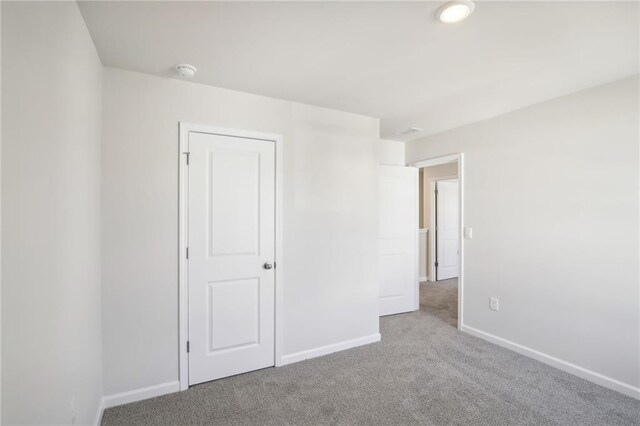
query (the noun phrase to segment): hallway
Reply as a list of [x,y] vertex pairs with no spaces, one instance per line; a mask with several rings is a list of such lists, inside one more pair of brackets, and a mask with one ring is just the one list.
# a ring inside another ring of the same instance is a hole
[[451,279],[434,282],[424,282],[420,284],[420,304],[421,310],[424,310],[457,329],[458,301],[458,278]]

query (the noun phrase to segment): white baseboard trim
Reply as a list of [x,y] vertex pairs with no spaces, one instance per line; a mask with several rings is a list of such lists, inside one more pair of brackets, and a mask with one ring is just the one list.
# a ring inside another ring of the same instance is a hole
[[426,276],[422,277],[419,277],[418,280],[419,282],[423,282],[428,281],[428,277]]
[[380,333],[370,335],[316,348],[282,356],[281,362],[279,365],[281,366],[333,353],[380,341],[381,337]]
[[640,399],[640,388],[620,381],[560,359],[491,334],[465,325],[460,329],[469,334],[503,347],[531,358],[579,377],[636,399]]
[[120,393],[103,397],[102,405],[104,409],[125,404],[155,397],[180,391],[180,384],[178,380],[174,381]]
[[99,402],[98,409],[94,423],[95,426],[100,426],[102,420],[104,409],[104,396]]
[[[103,411],[108,408],[138,401],[180,391],[180,381],[173,381],[165,383],[111,395],[102,398],[96,420],[96,425],[100,425]],[[278,366],[285,365],[308,359],[317,357],[371,343],[377,342],[381,340],[381,335],[378,333],[350,340],[288,355],[283,356]]]

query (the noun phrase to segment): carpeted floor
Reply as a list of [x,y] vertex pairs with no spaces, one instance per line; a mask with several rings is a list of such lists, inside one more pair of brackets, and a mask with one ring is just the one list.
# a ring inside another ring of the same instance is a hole
[[421,310],[413,313],[390,316],[381,319],[382,342],[278,368],[271,368],[195,386],[186,391],[105,410],[102,425],[271,424],[321,424],[398,425],[402,424],[529,425],[640,425],[640,402],[591,383],[461,332],[455,328],[457,304],[456,279],[442,282],[421,284]]

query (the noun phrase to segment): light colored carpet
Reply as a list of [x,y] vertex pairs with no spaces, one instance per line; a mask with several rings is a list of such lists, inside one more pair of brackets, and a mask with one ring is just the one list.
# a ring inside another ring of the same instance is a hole
[[591,383],[461,332],[455,328],[457,304],[456,279],[444,282],[421,284],[421,310],[413,313],[390,316],[381,319],[382,342],[278,368],[271,368],[195,386],[186,391],[109,409],[104,412],[103,425],[270,424],[322,424],[397,425],[401,424],[530,425],[640,425],[640,402]]

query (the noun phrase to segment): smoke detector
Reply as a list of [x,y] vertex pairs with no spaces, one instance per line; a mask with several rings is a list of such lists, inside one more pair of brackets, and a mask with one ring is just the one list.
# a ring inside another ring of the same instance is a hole
[[197,72],[197,68],[195,66],[188,64],[179,64],[174,67],[179,75],[184,78],[192,78],[195,74]]

